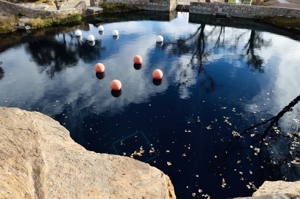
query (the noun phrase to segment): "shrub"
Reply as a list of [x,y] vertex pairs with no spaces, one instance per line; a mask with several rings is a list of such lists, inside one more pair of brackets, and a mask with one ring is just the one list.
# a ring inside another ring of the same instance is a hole
[[70,15],[65,18],[60,19],[50,18],[40,18],[30,19],[29,24],[27,25],[30,25],[32,29],[41,28],[52,26],[55,26],[66,25],[71,23],[80,22],[82,18],[83,17],[79,14],[72,14],[74,15]]
[[16,16],[0,16],[0,33],[7,33],[15,31],[15,28],[18,22],[18,20]]

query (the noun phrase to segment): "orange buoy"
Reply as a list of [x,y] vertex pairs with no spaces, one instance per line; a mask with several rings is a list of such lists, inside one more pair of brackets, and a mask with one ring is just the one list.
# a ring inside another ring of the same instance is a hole
[[135,55],[133,59],[133,62],[136,64],[142,64],[142,57],[139,55]]
[[110,84],[111,89],[116,91],[121,89],[122,85],[120,81],[118,80],[112,80]]
[[94,67],[94,68],[97,73],[101,73],[104,72],[105,68],[103,64],[101,63],[97,63]]
[[163,72],[159,69],[155,69],[152,74],[153,78],[156,79],[162,79],[163,75]]

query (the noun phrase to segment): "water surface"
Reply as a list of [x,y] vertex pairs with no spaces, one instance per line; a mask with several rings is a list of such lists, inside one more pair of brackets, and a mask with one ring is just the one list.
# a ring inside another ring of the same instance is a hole
[[[179,13],[166,16],[152,15],[147,19],[128,20],[108,22],[103,18],[99,17],[89,23],[63,30],[51,31],[38,35],[33,33],[17,37],[16,42],[2,42],[0,50],[0,106],[17,107],[27,110],[42,112],[58,121],[69,130],[72,138],[87,149],[92,151],[130,156],[155,166],[171,177],[178,199],[194,198],[214,198],[218,199],[242,196],[249,196],[266,180],[280,180],[294,181],[300,179],[299,162],[299,117],[300,73],[299,60],[300,44],[295,34],[265,27],[252,21],[240,21],[232,19],[227,27],[215,19],[189,22],[189,13]],[[109,84],[114,79],[119,79],[122,83],[122,91],[118,97],[113,96]],[[150,73],[157,67],[165,73],[161,82],[154,82]],[[105,74],[96,75],[93,68],[98,61],[106,66]],[[132,59],[137,54],[143,57],[143,63],[140,68],[134,67]],[[91,34],[96,37],[95,44],[88,43],[85,39]],[[81,39],[75,37],[74,33],[76,29],[81,29],[83,34]],[[156,44],[156,35],[161,35],[165,38],[162,44]],[[120,34],[118,38],[113,37],[111,32],[116,29]],[[97,25],[104,25],[104,32],[98,32]],[[234,24],[243,24],[243,28]]]

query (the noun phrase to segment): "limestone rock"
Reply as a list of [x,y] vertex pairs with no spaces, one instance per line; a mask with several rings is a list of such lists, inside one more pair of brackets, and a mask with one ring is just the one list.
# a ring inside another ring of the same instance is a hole
[[81,146],[73,141],[70,136],[68,131],[57,122],[49,117],[37,112],[29,112],[14,108],[0,108],[0,199],[7,199],[85,199],[149,199],[176,199],[173,186],[168,176],[161,171],[145,163],[126,157],[114,155],[94,153],[86,150]]
[[296,199],[298,196],[300,199],[300,181],[293,182],[277,181],[271,182],[273,181],[265,181],[261,187],[255,192],[254,191],[253,196],[261,196],[266,195],[275,194],[279,193],[284,194],[292,199]]
[[290,199],[290,198],[283,194],[273,194],[271,195],[267,195],[252,197],[243,197],[233,198],[236,199]]

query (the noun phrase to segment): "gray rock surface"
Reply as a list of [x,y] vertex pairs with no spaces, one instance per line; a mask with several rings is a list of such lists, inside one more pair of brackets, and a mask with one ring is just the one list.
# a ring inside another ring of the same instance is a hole
[[173,186],[169,178],[161,171],[145,163],[135,160],[131,158],[114,155],[94,153],[86,150],[70,138],[69,132],[56,121],[47,116],[37,112],[29,112],[14,108],[0,108],[0,198],[11,199],[88,199],[97,199],[95,198],[107,199],[176,199]]

